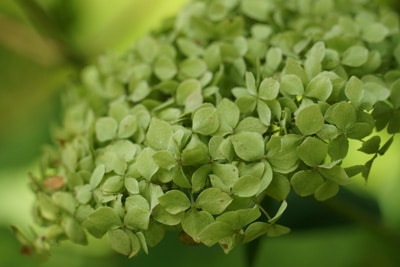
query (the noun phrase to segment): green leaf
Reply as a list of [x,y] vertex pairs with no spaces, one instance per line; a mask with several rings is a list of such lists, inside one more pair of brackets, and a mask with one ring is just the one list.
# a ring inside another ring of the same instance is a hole
[[214,217],[209,213],[205,211],[198,211],[194,209],[192,209],[186,213],[184,218],[181,224],[182,226],[183,231],[189,235],[195,242],[201,242],[199,235],[205,228],[206,227],[213,222],[214,222]]
[[287,95],[294,96],[303,95],[304,91],[304,87],[302,81],[297,75],[291,74],[286,74],[281,77],[280,90],[282,94]]
[[298,195],[303,197],[311,195],[315,193],[315,192],[324,182],[323,178],[317,173],[313,171],[299,171],[293,175],[290,181],[292,186],[294,190]]
[[257,194],[259,190],[260,186],[260,179],[251,175],[247,175],[240,177],[235,183],[232,188],[232,193],[240,197],[251,197]]
[[263,79],[260,85],[258,91],[258,97],[264,100],[272,100],[276,99],[279,93],[280,84],[276,79],[272,78],[267,78]]
[[212,246],[217,243],[222,239],[230,236],[233,235],[234,230],[233,230],[231,225],[224,222],[216,221],[209,224],[198,234],[198,238],[201,242],[207,246]]
[[179,64],[179,71],[181,75],[186,78],[197,78],[201,76],[207,70],[207,66],[205,62],[201,59],[197,58],[187,58]]
[[259,134],[255,132],[241,132],[236,134],[231,137],[232,143],[236,154],[242,159],[246,161],[252,161],[260,159],[264,156],[264,142],[263,137]]
[[314,134],[321,130],[324,124],[324,118],[318,105],[311,105],[309,106],[304,108],[297,114],[296,121],[296,125],[299,129],[302,134],[305,135],[309,135]]
[[229,205],[232,201],[232,199],[229,195],[217,188],[209,188],[204,190],[203,190],[199,195],[195,203],[196,207],[208,212],[214,215],[222,213]]
[[111,140],[116,136],[118,125],[117,121],[114,118],[110,117],[102,117],[98,119],[97,119],[95,127],[96,137],[100,142],[108,141]]
[[343,159],[345,158],[348,152],[349,148],[349,142],[345,135],[339,135],[329,143],[328,148],[328,153],[331,158],[333,161]]
[[333,89],[333,85],[328,77],[318,75],[318,76],[314,77],[309,83],[305,91],[304,95],[311,98],[315,98],[319,100],[323,101],[327,100],[332,93]]
[[335,196],[339,191],[339,186],[335,183],[331,181],[327,181],[324,183],[316,190],[314,195],[316,199],[320,201],[324,201]]
[[156,61],[154,67],[154,72],[157,77],[161,80],[169,80],[173,78],[177,73],[177,68],[173,60],[170,58],[166,56],[160,56]]
[[327,155],[328,149],[328,148],[327,144],[320,140],[316,138],[312,137],[307,137],[300,145],[297,149],[297,152],[300,159],[306,164],[311,167],[315,167],[322,163],[325,159]]
[[172,214],[177,214],[188,209],[191,205],[191,203],[187,196],[182,192],[178,190],[173,190],[166,192],[164,195],[159,198],[159,201],[160,205],[164,207],[166,211]]
[[220,121],[219,120],[217,111],[215,107],[211,106],[204,106],[195,111],[192,119],[193,123],[192,127],[194,132],[204,135],[211,135],[217,131],[220,125]]
[[121,226],[122,223],[119,217],[116,213],[114,209],[109,207],[103,206],[98,208],[88,216],[86,220],[82,224],[87,230],[90,234],[97,238],[101,238],[107,231]]
[[341,59],[342,64],[351,67],[359,67],[366,63],[368,59],[368,53],[369,53],[368,49],[362,46],[358,45],[354,45],[345,50],[342,55],[342,61]]
[[290,184],[286,176],[283,175],[278,173],[274,173],[273,178],[270,184],[266,190],[265,191],[266,194],[279,201],[282,201],[286,199],[290,191]]

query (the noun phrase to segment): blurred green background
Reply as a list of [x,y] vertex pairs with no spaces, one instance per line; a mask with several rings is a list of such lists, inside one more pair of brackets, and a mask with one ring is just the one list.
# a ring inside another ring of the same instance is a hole
[[[136,40],[159,25],[163,18],[173,16],[186,0],[84,0],[0,0],[0,267],[27,266],[39,266],[37,262],[19,253],[20,246],[13,236],[10,225],[16,225],[26,228],[32,224],[30,213],[33,196],[28,187],[28,172],[35,172],[42,145],[51,142],[50,128],[58,123],[60,116],[59,96],[68,80],[75,77],[81,67],[95,60],[97,55],[107,51],[122,53]],[[274,239],[262,239],[257,246],[250,247],[241,246],[225,256],[219,248],[192,247],[181,244],[174,233],[169,234],[161,244],[150,250],[150,255],[141,255],[136,258],[129,260],[110,251],[106,240],[92,240],[87,248],[65,242],[54,248],[51,259],[40,266],[86,266],[92,264],[99,267],[106,266],[222,266],[241,267],[247,264],[249,255],[254,261],[254,266],[344,266],[352,267],[379,266],[384,267],[399,266],[400,242],[397,238],[400,230],[400,142],[398,137],[386,156],[377,159],[367,185],[361,179],[350,189],[358,196],[378,205],[382,213],[377,223],[373,215],[342,203],[339,210],[345,210],[343,218],[334,212],[335,205],[322,206],[310,200],[299,200],[292,205],[292,217],[285,218],[290,226],[294,226],[291,235]],[[353,153],[349,159],[349,163],[364,159],[362,154]],[[351,217],[353,221],[349,223],[344,217]],[[258,251],[253,257],[248,251]]]

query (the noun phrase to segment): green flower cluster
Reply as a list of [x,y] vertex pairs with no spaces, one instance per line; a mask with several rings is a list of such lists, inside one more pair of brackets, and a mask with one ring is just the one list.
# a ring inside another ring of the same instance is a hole
[[[370,136],[376,130],[386,129],[391,135],[400,131],[400,50],[399,15],[365,0],[197,0],[190,3],[175,19],[165,22],[161,30],[143,38],[123,57],[110,54],[101,57],[95,65],[87,67],[82,74],[82,81],[74,84],[66,94],[64,124],[55,134],[55,145],[47,148],[43,158],[40,175],[33,177],[33,189],[36,193],[35,218],[46,230],[39,237],[42,242],[36,250],[47,248],[47,242],[67,239],[80,244],[87,244],[87,233],[99,239],[107,233],[112,249],[131,258],[141,250],[146,252],[162,240],[165,232],[170,230],[181,231],[186,240],[208,246],[219,244],[226,253],[242,242],[249,242],[263,235],[276,236],[287,233],[289,229],[276,223],[289,205],[285,200],[291,190],[301,196],[313,196],[319,201],[335,196],[340,186],[350,184],[352,176],[361,173],[366,179],[373,160],[388,149],[394,137],[382,144],[379,136]],[[372,159],[365,164],[353,166],[341,166],[349,150],[349,139],[360,140],[360,151],[371,154]],[[264,208],[261,201],[266,200],[279,203],[277,211]]]

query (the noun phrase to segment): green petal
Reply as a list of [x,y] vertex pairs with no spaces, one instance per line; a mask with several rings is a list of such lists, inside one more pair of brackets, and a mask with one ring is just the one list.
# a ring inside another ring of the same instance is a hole
[[172,190],[170,191],[169,191],[159,198],[159,201],[160,205],[164,207],[166,211],[172,214],[177,214],[188,209],[191,205],[191,203],[187,196],[182,192],[178,190]]
[[217,112],[216,108],[212,106],[204,106],[204,107],[197,109],[193,115],[193,125],[192,127],[194,132],[201,133],[199,134],[206,135],[210,135],[214,133],[219,129],[220,123]]
[[101,238],[107,231],[122,225],[122,223],[119,217],[116,213],[112,208],[103,206],[104,207],[100,207],[90,214],[86,220],[82,224],[88,231],[92,235],[97,238]]
[[255,132],[241,132],[236,134],[231,137],[232,143],[236,154],[242,159],[248,161],[252,161],[260,159],[264,156],[264,146],[265,146],[263,138],[261,135]]
[[113,118],[109,117],[101,117],[103,118],[99,118],[96,122],[95,128],[96,134],[97,139],[101,142],[112,140],[116,135],[118,127],[118,125],[117,121]]
[[297,149],[297,152],[300,159],[306,164],[311,167],[315,167],[322,163],[325,159],[327,155],[328,149],[328,148],[327,144],[320,140],[316,138],[312,137],[307,137],[300,145]]
[[311,195],[315,193],[315,192],[324,182],[323,178],[317,173],[312,171],[299,171],[293,175],[290,181],[293,188],[297,195],[302,196],[302,197]]
[[296,121],[296,125],[299,129],[303,135],[309,135],[314,134],[321,130],[324,124],[324,118],[318,105],[312,105],[303,109],[297,114]]
[[208,188],[201,192],[198,197],[195,204],[197,208],[199,208],[212,214],[219,214],[223,212],[229,205],[232,201],[232,199],[229,195],[217,188]]
[[349,66],[352,67],[359,67],[365,63],[367,62],[368,56],[368,49],[362,46],[356,45],[350,47],[345,51],[343,52],[341,61],[343,65]]

